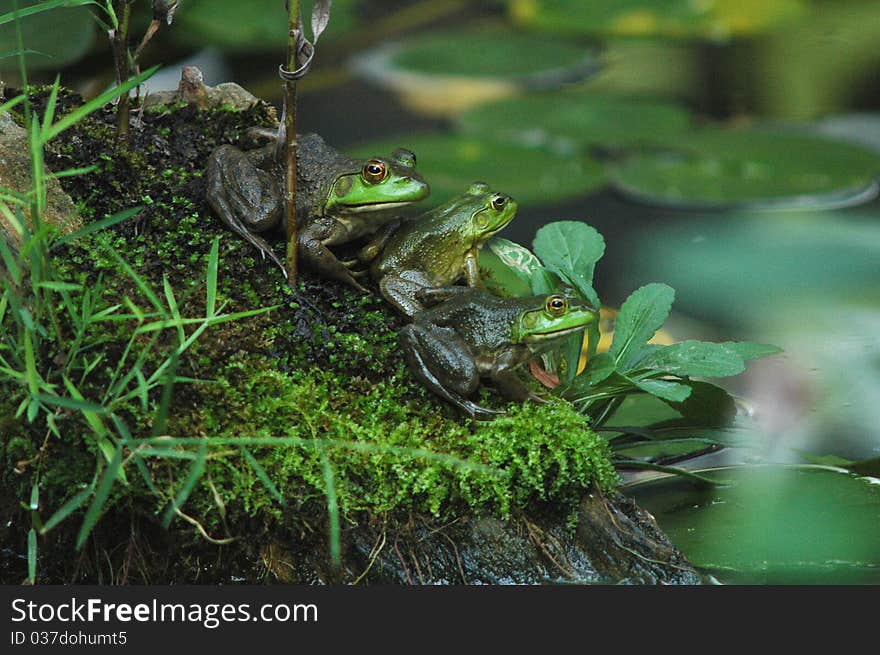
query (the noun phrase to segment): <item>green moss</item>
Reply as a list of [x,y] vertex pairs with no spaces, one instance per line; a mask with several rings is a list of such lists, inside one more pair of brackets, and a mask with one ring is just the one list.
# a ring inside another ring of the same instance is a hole
[[[353,525],[364,515],[423,513],[448,519],[475,511],[507,516],[518,509],[540,506],[569,510],[589,488],[611,489],[617,481],[606,442],[590,430],[586,419],[566,403],[504,405],[510,414],[487,424],[468,421],[412,381],[396,346],[400,320],[375,293],[369,296],[303,272],[299,292],[318,308],[320,316],[298,305],[277,268],[224,228],[207,207],[200,168],[216,143],[234,141],[250,125],[264,122],[266,113],[199,112],[186,107],[166,113],[146,113],[137,151],[119,154],[98,173],[62,180],[68,192],[97,219],[138,204],[145,207],[138,217],[59,249],[53,263],[61,280],[77,282],[99,299],[94,310],[131,301],[147,314],[156,312],[149,299],[111,253],[116,250],[161,300],[166,278],[182,317],[204,317],[207,255],[215,238],[221,238],[217,302],[228,313],[278,305],[275,311],[211,327],[179,361],[176,375],[209,383],[176,383],[164,435],[207,438],[209,445],[205,474],[183,507],[214,535],[281,526],[297,534],[297,526],[322,524],[326,517],[327,464],[343,516]],[[88,424],[76,411],[59,416],[62,439],[51,439],[39,469],[43,520],[102,470],[103,460]],[[115,484],[113,499],[124,497],[126,511],[155,525],[157,514],[182,487],[192,460],[167,456],[143,458],[144,468],[127,465],[128,486]],[[100,356],[99,366],[72,372],[86,400],[100,403],[137,322],[129,320],[94,323],[83,337],[89,358]],[[46,425],[10,419],[24,392],[0,409],[0,428],[12,421],[19,429],[0,434],[7,494],[25,500],[38,473],[32,466],[22,475],[10,472],[18,460],[34,457],[45,440]],[[113,150],[112,114],[104,113],[64,133],[71,139],[49,150],[66,167],[87,165],[95,153]],[[151,437],[162,390],[113,409],[136,438]],[[176,346],[176,330],[167,330],[141,367],[148,376]],[[271,439],[248,448],[283,499],[281,503],[237,444],[217,443],[217,439]],[[85,507],[62,525],[73,540]],[[146,334],[133,345],[130,362],[150,338]],[[195,452],[195,445],[172,446],[176,455]],[[488,393],[480,402],[498,407],[498,397]],[[71,293],[74,307],[84,296]]]

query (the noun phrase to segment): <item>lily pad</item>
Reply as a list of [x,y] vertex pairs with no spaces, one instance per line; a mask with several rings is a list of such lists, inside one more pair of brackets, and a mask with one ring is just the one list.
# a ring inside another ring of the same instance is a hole
[[729,582],[808,583],[879,583],[880,576],[880,480],[857,476],[834,468],[815,466],[759,466],[717,469],[699,472],[704,476],[730,484],[706,490],[697,490],[691,485],[676,479],[665,479],[632,485],[628,490],[638,503],[654,515],[662,528],[695,566],[702,568]]
[[514,141],[526,145],[547,147],[564,152],[596,144],[614,147],[668,140],[686,132],[690,122],[689,114],[683,107],[660,101],[599,95],[582,91],[563,91],[508,99],[478,106],[464,114],[459,121],[460,128],[467,133],[505,141]]
[[632,154],[613,167],[612,179],[616,188],[629,198],[649,204],[679,208],[700,209],[734,208],[753,209],[825,208],[854,205],[871,200],[878,192],[877,178],[880,173],[880,156],[853,145],[823,138],[769,131],[709,129],[680,138],[666,147]]
[[[26,53],[25,60],[29,70],[46,69],[57,70],[82,58],[87,52],[92,43],[96,33],[94,20],[87,6],[61,7],[30,15],[20,19],[22,39]],[[17,52],[18,46],[15,22],[10,22],[0,25],[0,53],[8,55],[0,60],[0,70],[18,70],[17,58],[8,54]],[[19,0],[19,9],[38,4],[37,0]],[[13,9],[11,2],[3,2],[0,13],[5,13]],[[63,24],[64,38],[59,38],[58,27]]]
[[420,207],[434,206],[462,193],[475,181],[487,182],[495,191],[511,194],[521,205],[557,202],[587,194],[604,183],[604,168],[598,163],[585,157],[564,156],[515,144],[504,144],[440,134],[405,136],[352,148],[350,153],[361,158],[389,152],[398,147],[407,147],[418,155],[418,169],[431,186],[431,195]]
[[562,34],[594,34],[624,36],[658,36],[672,38],[700,38],[718,41],[762,32],[803,14],[806,6],[801,0],[716,0],[708,2],[696,2],[690,0],[556,0],[509,0],[511,18],[521,25]]
[[[213,46],[229,51],[284,53],[287,42],[287,14],[284,3],[279,0],[249,0],[245,3],[238,0],[187,0],[184,7],[176,13],[174,25],[169,31],[171,37],[187,45]],[[329,23],[319,43],[329,42],[349,32],[356,24],[355,10],[358,0],[335,0],[332,5]],[[301,11],[305,17],[311,16],[313,0],[301,0]],[[310,35],[310,21],[305,19],[306,31]]]
[[859,145],[880,155],[880,113],[854,113],[830,116],[817,122],[813,128],[818,132],[824,135]]
[[523,34],[498,23],[486,23],[463,30],[432,33],[404,42],[386,44],[367,53],[360,54],[351,63],[360,76],[396,91],[407,105],[420,112],[433,115],[452,115],[474,105],[510,96],[524,89],[555,89],[564,84],[586,79],[601,68],[594,50],[577,43]]

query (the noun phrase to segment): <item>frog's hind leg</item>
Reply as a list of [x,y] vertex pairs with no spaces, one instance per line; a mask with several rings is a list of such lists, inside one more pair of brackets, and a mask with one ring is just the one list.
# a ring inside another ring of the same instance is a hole
[[265,240],[253,232],[262,232],[278,225],[283,211],[280,201],[281,193],[272,175],[253,164],[254,158],[229,145],[217,148],[209,158],[206,173],[206,199],[219,218],[233,231],[259,250],[263,255],[268,257],[287,274],[284,264]]
[[[465,397],[477,389],[480,378],[475,361],[466,344],[452,329],[414,323],[404,326],[400,332],[403,350],[409,367],[415,378],[428,389],[445,400],[462,409],[475,419],[482,420],[489,420],[505,412],[483,408]],[[441,383],[434,371],[442,371],[445,381]]]

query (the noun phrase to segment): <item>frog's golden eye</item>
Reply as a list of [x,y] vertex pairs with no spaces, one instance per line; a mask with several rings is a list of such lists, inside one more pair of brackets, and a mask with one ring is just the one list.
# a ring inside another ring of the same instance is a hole
[[497,211],[501,211],[506,205],[509,198],[502,194],[498,194],[493,197],[492,202],[492,207]]
[[371,184],[376,184],[382,181],[386,178],[388,172],[385,163],[379,160],[370,160],[364,165],[363,172],[363,176],[366,181]]
[[558,295],[552,295],[547,299],[546,306],[547,312],[552,316],[556,317],[561,316],[566,312],[568,305],[567,299],[565,297]]

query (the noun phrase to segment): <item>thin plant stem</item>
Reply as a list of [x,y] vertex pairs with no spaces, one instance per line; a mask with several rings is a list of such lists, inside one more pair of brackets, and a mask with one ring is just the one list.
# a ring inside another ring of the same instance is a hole
[[[285,80],[284,118],[285,150],[285,218],[287,244],[286,249],[286,264],[288,283],[292,289],[296,290],[298,271],[297,259],[298,233],[295,201],[296,197],[296,177],[297,155],[296,124],[296,80]],[[297,54],[301,32],[299,0],[288,0],[288,47],[286,68],[289,72],[297,69]]]
[[[115,0],[118,25],[111,39],[116,72],[117,85],[121,85],[130,77],[130,57],[128,47],[130,20],[130,5],[129,0]],[[130,119],[130,101],[129,96],[127,92],[119,96],[117,107],[117,140],[122,143],[127,142],[128,138]]]

